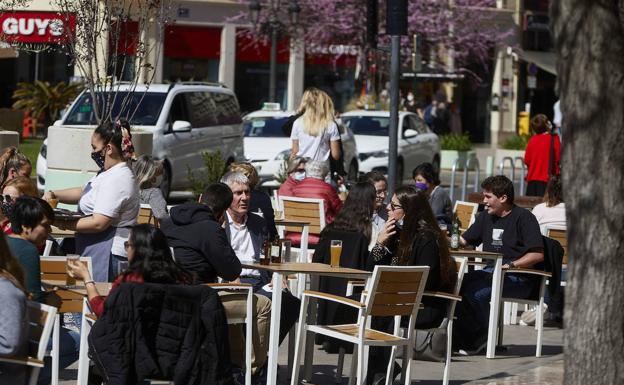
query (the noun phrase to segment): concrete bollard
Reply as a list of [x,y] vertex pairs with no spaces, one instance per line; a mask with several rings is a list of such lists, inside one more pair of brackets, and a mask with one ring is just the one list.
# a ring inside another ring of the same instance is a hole
[[0,150],[3,150],[9,147],[19,147],[19,133],[15,131],[12,131],[0,130]]

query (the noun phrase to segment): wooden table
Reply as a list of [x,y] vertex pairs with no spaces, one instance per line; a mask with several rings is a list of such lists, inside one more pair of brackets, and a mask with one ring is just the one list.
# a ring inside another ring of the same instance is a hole
[[[271,331],[269,339],[267,384],[275,384],[276,382],[279,341],[280,320],[282,289],[282,279],[289,274],[303,274],[318,278],[320,276],[337,277],[351,279],[368,279],[372,273],[367,271],[340,267],[332,267],[328,265],[320,263],[287,263],[263,265],[255,262],[253,263],[242,263],[243,268],[263,270],[273,273],[272,307],[271,312]],[[313,338],[307,338],[305,351],[306,353],[304,376],[308,381],[311,377],[311,365],[306,365],[313,360],[307,358],[313,354]],[[315,279],[311,286],[313,286],[319,281]]]
[[492,287],[490,303],[490,308],[487,345],[486,358],[494,358],[497,339],[497,333],[499,313],[501,294],[502,296],[502,265],[503,255],[499,253],[495,253],[475,250],[450,250],[451,256],[462,256],[472,258],[480,258],[494,261],[494,266],[492,282]]
[[51,231],[50,235],[55,238],[67,238],[74,237],[75,235],[75,231],[71,230],[63,230],[53,225],[51,227]]

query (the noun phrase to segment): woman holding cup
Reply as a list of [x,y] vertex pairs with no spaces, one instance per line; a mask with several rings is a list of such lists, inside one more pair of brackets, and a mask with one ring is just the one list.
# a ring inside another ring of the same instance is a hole
[[117,276],[119,262],[127,261],[124,242],[128,240],[130,229],[136,222],[140,206],[138,186],[132,170],[128,166],[127,162],[134,157],[134,150],[129,132],[130,126],[125,122],[103,122],[97,127],[91,138],[92,159],[101,170],[85,186],[61,190],[48,191],[44,195],[44,199],[58,199],[59,203],[78,204],[79,211],[86,216],[77,220],[58,221],[54,224],[63,229],[76,231],[76,252],[82,255],[91,257],[93,265],[93,278],[100,282],[110,281]]

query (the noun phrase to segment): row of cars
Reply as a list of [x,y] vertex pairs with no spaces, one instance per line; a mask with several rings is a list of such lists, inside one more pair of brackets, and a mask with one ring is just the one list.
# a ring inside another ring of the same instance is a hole
[[[232,91],[219,84],[174,83],[158,85],[125,87],[121,85],[115,92],[117,105],[113,105],[112,116],[119,115],[123,110],[134,111],[130,123],[134,130],[150,131],[153,135],[153,155],[164,161],[165,168],[161,187],[166,197],[171,190],[188,188],[187,169],[202,171],[205,167],[200,154],[219,150],[226,162],[246,160],[251,162],[257,169],[264,185],[276,185],[275,177],[290,154],[291,141],[283,125],[294,112],[281,110],[273,104],[267,104],[263,109],[241,117],[237,99]],[[377,170],[386,173],[388,165],[388,137],[390,120],[388,111],[359,111],[344,112],[337,121],[343,144],[345,167],[349,180],[355,180],[359,173]],[[398,173],[400,178],[405,177],[405,172],[421,162],[432,162],[436,168],[440,163],[438,138],[417,115],[409,112],[400,112],[399,117]],[[96,94],[95,99],[91,93],[83,91],[54,126],[76,127],[93,129],[95,122],[94,105],[110,95]],[[37,163],[38,183],[39,190],[44,190],[47,166],[46,157],[47,153],[54,150],[44,141]]]

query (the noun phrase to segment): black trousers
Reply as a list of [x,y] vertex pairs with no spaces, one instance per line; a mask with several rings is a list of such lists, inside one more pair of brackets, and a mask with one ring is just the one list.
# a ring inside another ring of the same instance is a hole
[[546,191],[547,182],[532,180],[533,181],[528,181],[526,191],[526,196],[534,196],[543,197]]

